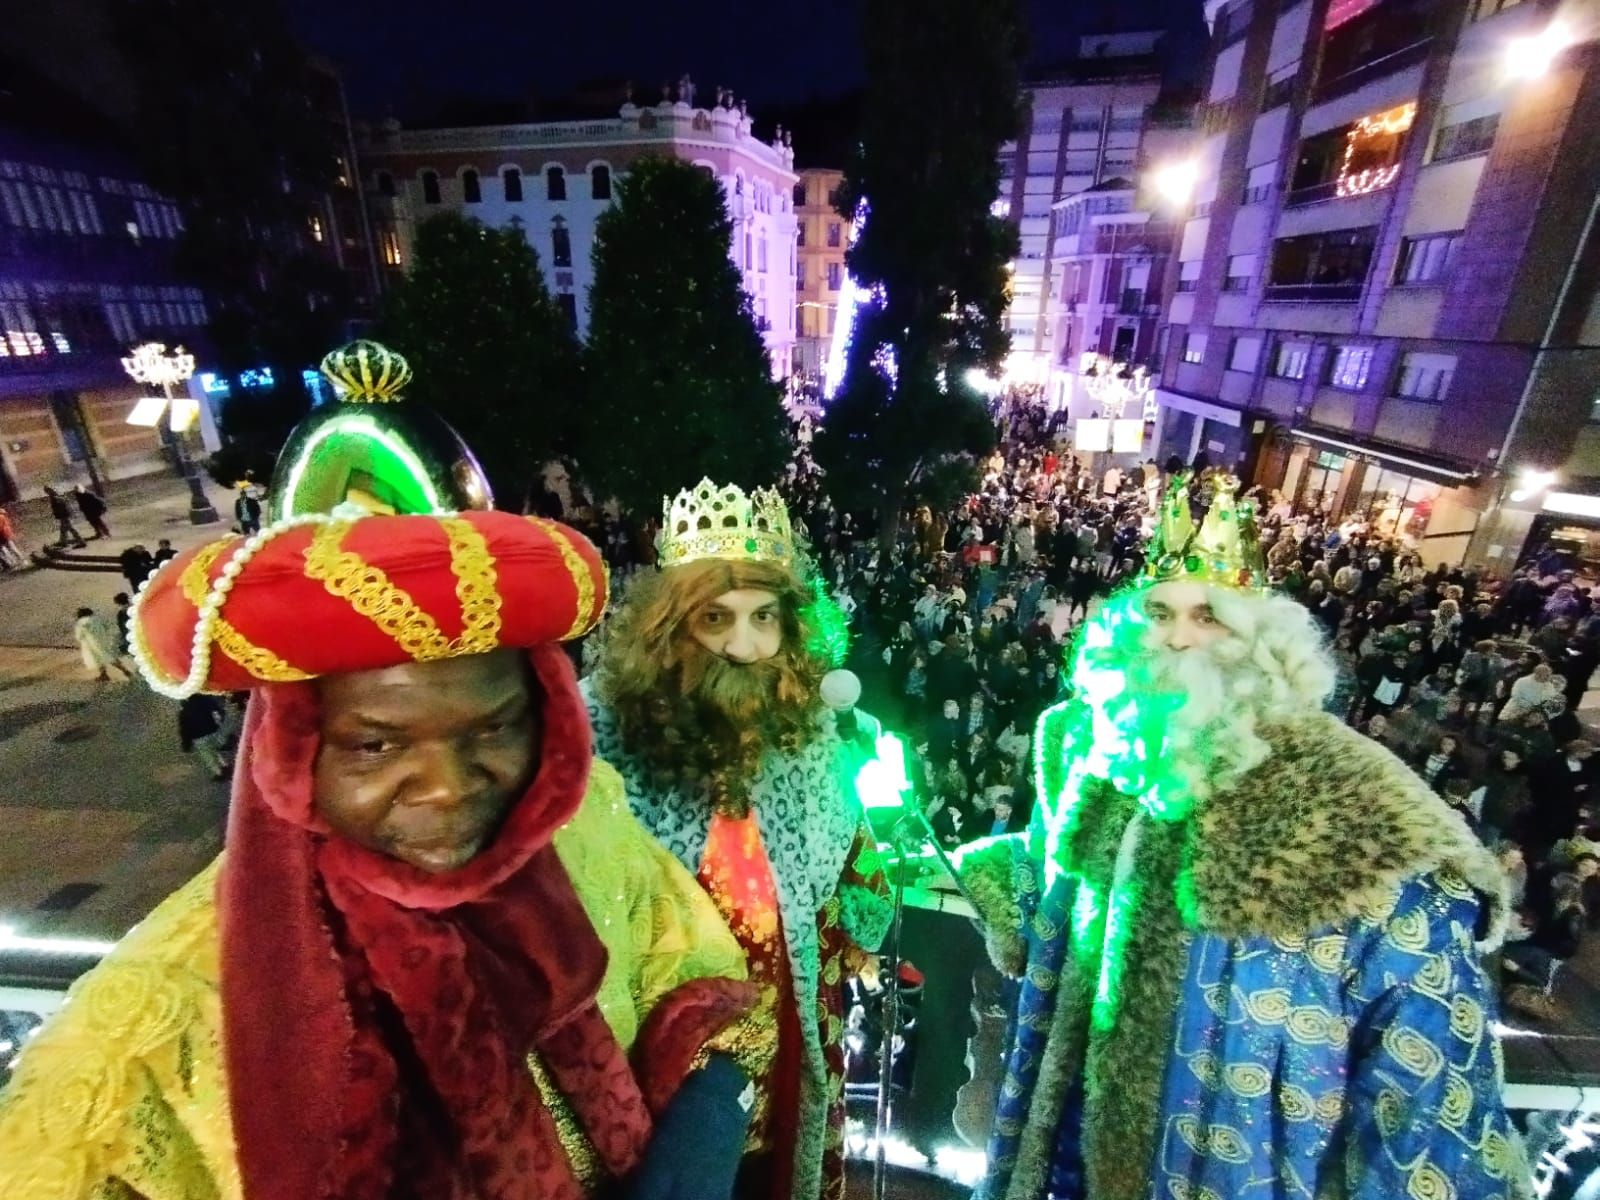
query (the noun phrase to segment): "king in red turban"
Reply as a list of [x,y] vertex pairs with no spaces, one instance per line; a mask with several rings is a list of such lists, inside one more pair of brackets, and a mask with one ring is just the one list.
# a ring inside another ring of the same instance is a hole
[[[588,719],[562,642],[588,632],[605,608],[607,576],[591,544],[560,524],[484,509],[444,510],[448,480],[373,410],[409,373],[383,348],[361,342],[324,363],[345,401],[313,415],[278,470],[269,525],[183,553],[155,575],[137,600],[131,638],[150,685],[169,695],[250,690],[224,854],[127,935],[23,1053],[0,1111],[0,1195],[12,1200],[107,1197],[242,1197],[248,1200],[576,1199],[618,1186],[655,1197],[719,1196],[732,1189],[751,1102],[747,1084],[775,1051],[756,1037],[743,954],[694,880],[631,817],[616,773],[592,760]],[[487,487],[457,470],[455,495],[487,504]],[[397,461],[419,467],[396,483],[383,467]]]

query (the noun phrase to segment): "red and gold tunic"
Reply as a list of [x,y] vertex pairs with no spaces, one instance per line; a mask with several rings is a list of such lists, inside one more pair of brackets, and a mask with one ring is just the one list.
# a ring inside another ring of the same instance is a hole
[[[803,1049],[798,1010],[781,922],[776,883],[754,814],[739,818],[718,814],[713,817],[698,878],[747,955],[750,980],[763,986],[758,1019],[778,1027],[777,1054],[766,1077],[757,1081],[760,1097],[752,1121],[748,1149],[772,1155],[772,1198],[788,1198],[793,1170]],[[817,915],[821,968],[816,1017],[827,1070],[829,1108],[823,1157],[822,1200],[842,1200],[844,1193],[843,1127],[844,1123],[843,980],[846,973],[858,970],[864,957],[842,928],[839,897],[836,892]],[[863,831],[851,849],[843,882],[879,892],[884,886],[871,839]],[[782,1098],[776,1111],[771,1098]]]

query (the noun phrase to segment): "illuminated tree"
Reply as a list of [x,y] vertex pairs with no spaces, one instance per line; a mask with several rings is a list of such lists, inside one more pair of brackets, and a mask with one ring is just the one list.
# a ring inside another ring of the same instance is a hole
[[991,211],[999,189],[998,150],[1017,131],[1022,38],[1018,0],[867,0],[864,19],[868,81],[859,148],[847,168],[840,212],[865,218],[848,257],[850,272],[870,298],[858,315],[844,382],[816,438],[815,453],[840,504],[877,511],[881,537],[892,543],[908,497],[949,474],[964,457],[987,449],[994,436],[980,397],[965,384],[968,369],[997,370],[1010,346],[1002,321],[1007,301],[1007,262],[1016,254],[1016,231]]

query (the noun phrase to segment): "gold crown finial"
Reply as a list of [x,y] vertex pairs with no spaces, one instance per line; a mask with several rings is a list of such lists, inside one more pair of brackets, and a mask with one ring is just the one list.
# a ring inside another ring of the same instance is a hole
[[672,499],[664,499],[664,524],[661,541],[660,564],[663,568],[707,558],[740,559],[790,564],[796,550],[789,516],[781,496],[773,489],[757,489],[748,494],[735,485],[719,486],[707,478],[691,489],[685,489]]
[[1191,479],[1186,473],[1175,475],[1168,486],[1156,532],[1146,550],[1145,578],[1155,581],[1186,579],[1238,588],[1259,588],[1265,586],[1266,578],[1253,502],[1238,498],[1239,480],[1219,471],[1205,478],[1212,491],[1211,503],[1198,527],[1190,512]]
[[320,365],[321,374],[332,384],[342,403],[391,403],[399,400],[401,391],[412,378],[411,368],[403,356],[375,341],[358,340],[327,353]]

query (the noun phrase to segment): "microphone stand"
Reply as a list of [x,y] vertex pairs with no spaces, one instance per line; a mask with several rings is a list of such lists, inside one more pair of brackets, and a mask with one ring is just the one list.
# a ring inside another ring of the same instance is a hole
[[899,1023],[899,998],[905,879],[905,846],[912,840],[932,848],[943,869],[972,909],[974,922],[982,926],[982,917],[972,895],[939,841],[925,813],[913,802],[904,807],[903,814],[891,832],[890,838],[897,866],[893,894],[893,913],[885,954],[888,976],[884,991],[878,1089],[875,1118],[875,1154],[872,1200],[885,1200],[887,1178],[886,1143],[891,1118],[894,1045]]

